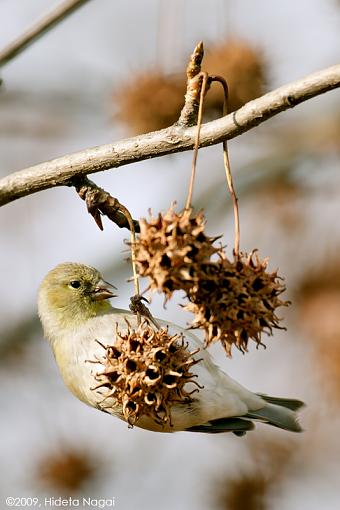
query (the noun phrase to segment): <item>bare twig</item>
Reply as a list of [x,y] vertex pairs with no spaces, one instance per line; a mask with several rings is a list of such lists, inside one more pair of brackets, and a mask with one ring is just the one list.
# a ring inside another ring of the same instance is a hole
[[19,54],[30,45],[43,35],[84,4],[90,0],[66,0],[49,13],[36,22],[32,26],[16,39],[5,47],[4,49],[0,51],[0,66],[3,66]]
[[[92,181],[86,177],[75,178],[70,184],[74,185],[76,190],[80,197],[85,201],[88,211],[93,217],[98,227],[103,230],[101,215],[105,215],[119,227],[122,228],[126,228],[131,230],[130,221],[126,214],[126,209],[117,199],[113,197],[107,192],[98,186]],[[131,219],[133,227],[135,232],[139,232],[139,222]]]
[[[0,205],[4,205],[17,199],[55,186],[68,185],[75,176],[80,176],[122,166],[128,164],[173,153],[189,150],[193,149],[197,129],[195,127],[185,128],[178,126],[173,126],[166,129],[125,140],[84,150],[80,152],[58,158],[11,174],[0,180]],[[281,112],[291,108],[304,101],[333,89],[340,87],[340,64],[322,70],[273,91],[248,103],[235,112],[219,119],[208,123],[202,126],[200,137],[200,147],[207,147],[236,137],[271,118]]]

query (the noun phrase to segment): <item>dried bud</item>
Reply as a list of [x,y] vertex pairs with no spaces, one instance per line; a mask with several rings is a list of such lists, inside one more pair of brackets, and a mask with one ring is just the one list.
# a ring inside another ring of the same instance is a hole
[[101,387],[107,389],[107,394],[103,394],[104,400],[112,396],[121,408],[124,419],[132,426],[143,416],[149,416],[160,425],[171,424],[171,408],[174,403],[192,401],[191,395],[192,391],[188,392],[185,388],[186,383],[198,384],[193,380],[194,376],[190,371],[191,367],[198,362],[193,357],[198,351],[190,352],[183,336],[178,334],[170,336],[166,327],[156,330],[144,321],[136,330],[128,326],[126,332],[119,332],[116,327],[116,341],[114,346],[106,346],[104,358],[101,362],[104,367],[102,372],[97,373],[96,378],[99,384],[95,389]]
[[167,301],[175,290],[189,290],[193,284],[193,280],[202,263],[207,263],[212,255],[218,252],[218,248],[213,247],[213,243],[217,238],[210,238],[204,234],[205,218],[202,211],[195,215],[191,209],[187,209],[177,214],[172,207],[163,215],[159,214],[157,218],[151,217],[149,221],[143,218],[140,222],[140,235],[135,247],[137,270],[140,276],[150,278],[150,289],[165,293]]
[[280,306],[286,306],[289,302],[280,300],[279,295],[286,289],[276,272],[270,273],[266,272],[268,260],[260,261],[254,250],[249,256],[241,254],[232,261],[228,260],[224,252],[220,252],[220,260],[201,264],[201,271],[194,285],[187,294],[189,302],[184,309],[196,314],[191,327],[204,329],[206,346],[220,340],[228,356],[231,356],[231,348],[233,344],[243,352],[247,351],[248,342],[249,338],[255,341],[257,345],[261,344],[261,332],[272,334],[272,328],[284,329],[279,326],[279,319],[276,314],[276,309]]

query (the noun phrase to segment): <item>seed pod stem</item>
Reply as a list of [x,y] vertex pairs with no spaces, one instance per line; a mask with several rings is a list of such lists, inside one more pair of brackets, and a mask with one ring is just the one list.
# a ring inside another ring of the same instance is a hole
[[[135,293],[135,295],[140,296],[140,289],[138,275],[136,267],[136,247],[135,249],[136,241],[135,226],[131,215],[128,209],[120,203],[120,208],[126,217],[130,227],[131,237],[130,248],[131,246],[131,255],[133,274]],[[137,312],[137,320],[138,326],[141,322],[141,314]]]
[[188,194],[186,202],[185,209],[190,209],[192,201],[193,189],[196,172],[197,161],[199,145],[199,141],[202,122],[203,111],[203,107],[204,99],[207,88],[209,77],[208,73],[202,72],[198,75],[201,76],[202,82],[200,94],[200,98],[198,115],[197,128],[193,157],[192,164],[192,169],[190,181]]
[[[235,239],[234,242],[234,254],[237,258],[239,255],[240,233],[238,200],[233,183],[227,144],[226,139],[223,143],[223,154],[224,164],[228,187],[233,202],[234,218]],[[229,97],[228,86],[226,81],[223,77],[215,75],[210,77],[211,81],[215,81],[221,84],[223,88],[224,92],[223,116],[227,115],[229,109],[228,106],[228,95]]]

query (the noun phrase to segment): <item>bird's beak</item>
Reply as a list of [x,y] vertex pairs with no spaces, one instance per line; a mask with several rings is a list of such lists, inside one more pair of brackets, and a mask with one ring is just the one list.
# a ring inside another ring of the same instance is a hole
[[113,285],[103,280],[99,280],[92,294],[94,299],[98,301],[108,299],[117,296],[109,289],[115,289],[117,288]]

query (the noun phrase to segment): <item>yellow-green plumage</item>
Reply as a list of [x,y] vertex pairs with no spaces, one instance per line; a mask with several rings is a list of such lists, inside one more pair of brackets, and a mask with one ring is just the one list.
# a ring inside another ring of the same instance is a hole
[[[67,328],[73,328],[82,324],[91,317],[104,313],[112,308],[110,304],[106,299],[95,299],[93,292],[97,285],[103,280],[99,272],[93,267],[77,263],[64,263],[59,265],[48,273],[48,277],[44,279],[41,285],[39,294],[44,296],[44,299],[39,301],[39,309],[45,310],[46,308],[50,311],[49,316],[53,315],[53,322],[62,329]],[[71,282],[80,281],[80,288],[72,288]]]

